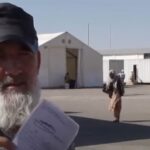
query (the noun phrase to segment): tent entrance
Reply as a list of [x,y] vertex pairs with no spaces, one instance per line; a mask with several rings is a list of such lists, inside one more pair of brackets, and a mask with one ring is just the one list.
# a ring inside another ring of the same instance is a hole
[[73,49],[67,48],[66,51],[66,70],[69,74],[70,82],[70,88],[74,88],[76,87],[77,75],[77,69],[78,63],[77,65],[78,59],[78,49]]

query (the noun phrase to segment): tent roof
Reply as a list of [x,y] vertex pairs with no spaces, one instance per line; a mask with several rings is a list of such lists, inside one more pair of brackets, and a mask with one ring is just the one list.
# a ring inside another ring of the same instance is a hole
[[109,49],[99,50],[100,53],[105,56],[114,55],[135,55],[139,54],[150,53],[150,48],[139,48],[135,49]]
[[57,37],[65,33],[66,32],[58,32],[60,33],[56,33],[44,34],[38,34],[38,40],[39,46]]
[[40,46],[58,37],[62,35],[65,35],[66,34],[74,38],[79,42],[83,44],[91,49],[101,55],[102,54],[98,51],[92,48],[91,47],[80,40],[73,35],[68,32],[59,32],[57,33],[50,33],[42,34],[38,34],[38,40],[39,46]]

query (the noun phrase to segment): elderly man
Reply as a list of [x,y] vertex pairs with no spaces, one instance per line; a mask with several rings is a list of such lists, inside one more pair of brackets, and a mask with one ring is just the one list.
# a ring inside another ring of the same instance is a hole
[[32,16],[27,13],[21,8],[16,6],[9,3],[0,3],[0,147],[10,150],[15,149],[15,147],[11,141],[14,136],[22,124],[25,118],[30,115],[30,113],[35,106],[36,106],[39,101],[40,95],[40,90],[37,77],[39,71],[40,63],[40,54],[38,50],[38,41],[36,32],[34,28]]
[[105,88],[104,92],[108,93],[110,99],[109,110],[113,112],[114,120],[113,122],[118,123],[120,120],[121,104],[121,96],[123,96],[124,92],[124,87],[122,82],[121,81],[120,77],[116,75],[115,71],[114,70],[110,70],[109,74],[109,78],[105,86]]

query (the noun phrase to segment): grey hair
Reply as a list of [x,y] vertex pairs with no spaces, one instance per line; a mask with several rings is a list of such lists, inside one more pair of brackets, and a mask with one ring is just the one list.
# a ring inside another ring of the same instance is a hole
[[9,131],[8,130],[13,128],[13,127],[22,125],[24,121],[30,114],[30,113],[37,104],[39,102],[40,96],[40,88],[37,80],[37,83],[33,89],[33,90],[26,94],[20,92],[16,92],[14,91],[8,93],[4,93],[0,92],[0,128],[5,131]]

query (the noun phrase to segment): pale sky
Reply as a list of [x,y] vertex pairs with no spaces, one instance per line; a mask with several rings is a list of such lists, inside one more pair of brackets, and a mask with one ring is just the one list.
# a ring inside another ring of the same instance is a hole
[[88,23],[89,25],[89,45],[95,49],[119,48],[150,48],[150,0],[10,0],[6,1],[0,0],[0,2],[10,2],[19,6],[20,6],[34,17],[35,25],[36,29],[38,33],[51,33],[68,31],[82,41],[87,44],[88,40]]

